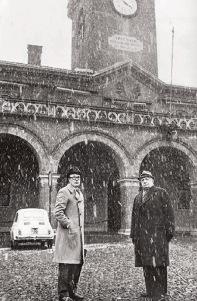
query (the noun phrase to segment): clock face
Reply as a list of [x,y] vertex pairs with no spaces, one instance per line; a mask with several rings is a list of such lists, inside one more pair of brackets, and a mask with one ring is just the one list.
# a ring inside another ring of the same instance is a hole
[[122,15],[126,16],[130,16],[134,14],[137,10],[137,4],[136,0],[113,0],[113,3],[114,7],[118,13],[119,12]]

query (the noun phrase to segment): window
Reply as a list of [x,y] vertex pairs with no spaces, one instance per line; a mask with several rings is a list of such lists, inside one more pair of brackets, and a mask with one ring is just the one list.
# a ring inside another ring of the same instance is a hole
[[14,222],[17,222],[18,218],[18,213],[16,213],[14,220]]

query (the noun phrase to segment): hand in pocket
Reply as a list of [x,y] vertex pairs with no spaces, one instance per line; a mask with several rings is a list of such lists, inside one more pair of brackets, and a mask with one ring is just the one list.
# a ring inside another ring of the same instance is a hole
[[70,228],[68,234],[68,242],[69,248],[74,249],[77,247],[78,243],[78,237],[76,232],[72,232]]

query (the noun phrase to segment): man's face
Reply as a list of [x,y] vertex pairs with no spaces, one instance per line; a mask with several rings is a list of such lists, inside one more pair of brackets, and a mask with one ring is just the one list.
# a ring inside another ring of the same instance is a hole
[[74,187],[79,187],[81,182],[81,178],[80,175],[76,174],[73,174],[69,176],[69,183]]
[[149,177],[145,177],[140,180],[142,187],[143,188],[149,188],[153,186],[154,185],[154,181],[153,178]]

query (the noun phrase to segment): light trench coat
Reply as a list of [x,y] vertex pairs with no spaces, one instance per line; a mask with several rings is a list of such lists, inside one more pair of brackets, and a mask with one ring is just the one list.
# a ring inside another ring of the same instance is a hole
[[69,183],[67,186],[60,189],[57,195],[54,213],[55,217],[58,222],[55,245],[54,257],[53,261],[58,263],[77,264],[81,264],[84,260],[84,199],[81,190],[76,198],[75,188]]

